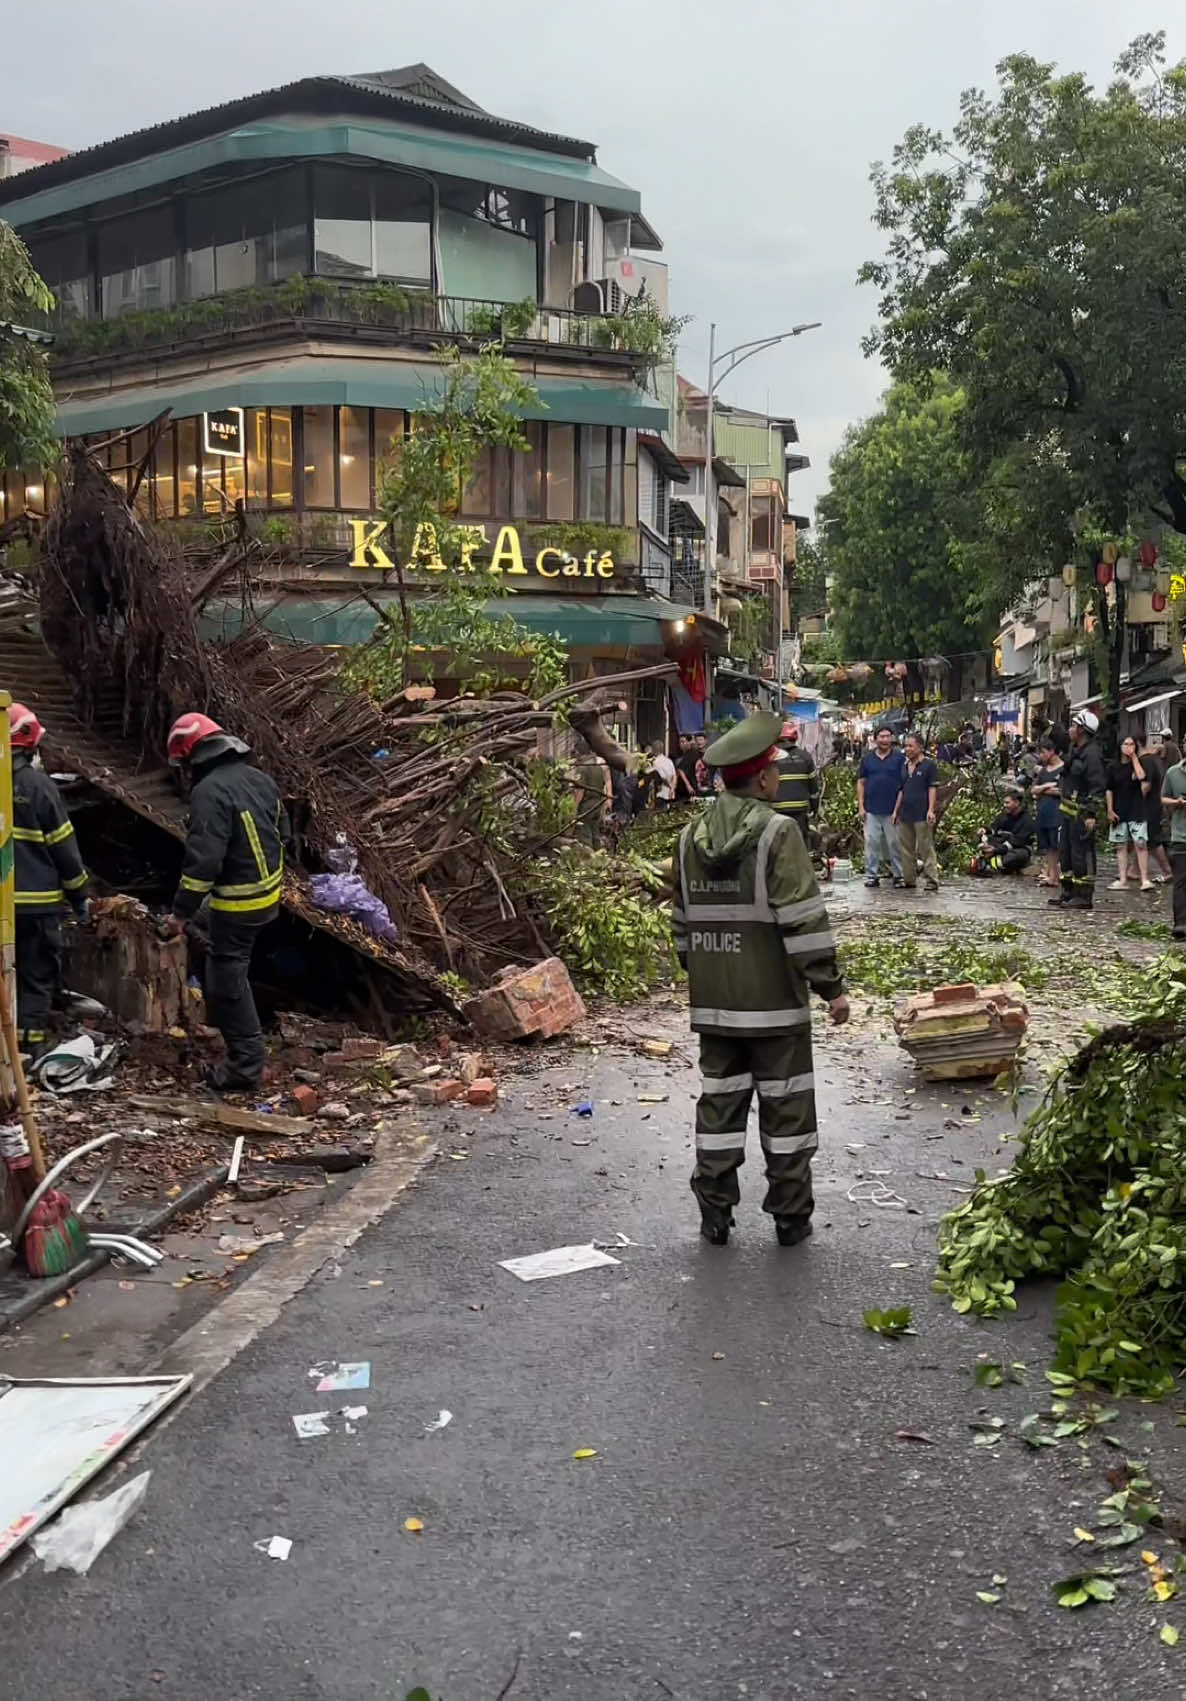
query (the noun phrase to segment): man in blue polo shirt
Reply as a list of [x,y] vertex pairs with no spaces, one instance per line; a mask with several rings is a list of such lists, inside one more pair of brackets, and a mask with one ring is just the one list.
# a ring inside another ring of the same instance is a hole
[[883,857],[889,861],[895,888],[903,888],[901,853],[893,819],[902,787],[905,758],[896,746],[893,735],[888,728],[882,727],[876,735],[875,748],[862,758],[858,776],[858,806],[864,829],[865,855],[865,886],[876,887],[880,884],[880,864]]

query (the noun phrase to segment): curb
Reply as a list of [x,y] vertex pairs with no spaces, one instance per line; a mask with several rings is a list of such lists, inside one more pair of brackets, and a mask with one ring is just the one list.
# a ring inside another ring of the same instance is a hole
[[[29,1278],[31,1286],[11,1302],[0,1307],[0,1332],[6,1332],[104,1266],[112,1256],[105,1249],[91,1252],[86,1260],[62,1276],[39,1280]],[[142,1218],[127,1231],[140,1239],[158,1232],[176,1218],[207,1203],[225,1182],[229,1166],[224,1166],[191,1182],[176,1198]]]

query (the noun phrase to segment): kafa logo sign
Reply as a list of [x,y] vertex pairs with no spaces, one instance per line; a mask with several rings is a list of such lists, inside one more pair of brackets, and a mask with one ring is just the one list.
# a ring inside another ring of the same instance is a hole
[[230,407],[203,414],[203,445],[205,454],[226,457],[244,457],[245,451],[244,410],[240,407]]

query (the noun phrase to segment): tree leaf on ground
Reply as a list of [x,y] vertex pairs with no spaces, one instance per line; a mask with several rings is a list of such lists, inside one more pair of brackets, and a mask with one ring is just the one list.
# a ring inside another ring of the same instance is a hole
[[976,1591],[976,1598],[983,1603],[991,1605],[999,1603],[1000,1598],[999,1594],[987,1591]]
[[912,1309],[908,1306],[881,1309],[867,1309],[863,1314],[863,1320],[866,1328],[888,1339],[895,1339],[908,1332],[912,1333]]
[[1168,1646],[1175,1647],[1179,1641],[1179,1631],[1173,1626],[1167,1623],[1162,1626],[1160,1632],[1160,1640]]

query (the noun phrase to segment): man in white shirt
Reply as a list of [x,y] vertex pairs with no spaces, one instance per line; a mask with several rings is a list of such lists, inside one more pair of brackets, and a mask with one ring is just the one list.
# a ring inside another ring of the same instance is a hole
[[651,747],[651,770],[655,777],[657,805],[661,808],[669,808],[674,800],[676,788],[676,769],[673,760],[665,753],[661,742],[656,741]]

